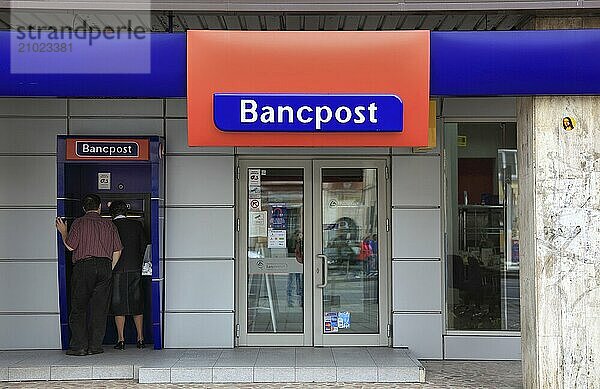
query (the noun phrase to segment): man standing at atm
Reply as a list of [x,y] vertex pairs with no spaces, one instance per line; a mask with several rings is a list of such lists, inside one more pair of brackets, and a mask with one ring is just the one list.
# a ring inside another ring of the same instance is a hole
[[118,261],[123,247],[119,237],[117,228],[110,219],[104,219],[100,216],[101,204],[101,198],[94,194],[88,194],[82,200],[83,208],[85,215],[75,220],[68,232],[66,224],[62,218],[56,218],[56,227],[62,237],[65,247],[73,253],[72,257],[73,267],[71,279],[71,307],[69,321],[71,332],[70,347],[66,354],[79,356],[103,353],[102,344],[106,328],[106,320],[112,284],[112,270]]

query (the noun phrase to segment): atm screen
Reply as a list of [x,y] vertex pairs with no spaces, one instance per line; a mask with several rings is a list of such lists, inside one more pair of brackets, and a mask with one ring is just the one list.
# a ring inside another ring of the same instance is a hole
[[[127,218],[143,219],[145,212],[145,203],[144,199],[123,199],[128,207],[128,211]],[[101,216],[104,217],[111,217],[109,210],[111,202],[117,199],[102,199]]]

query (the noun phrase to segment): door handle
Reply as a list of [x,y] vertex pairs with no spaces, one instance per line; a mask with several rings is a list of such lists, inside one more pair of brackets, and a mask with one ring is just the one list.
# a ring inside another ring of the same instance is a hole
[[322,279],[323,277],[323,282],[324,283],[320,284],[315,285],[319,288],[324,288],[327,286],[328,282],[328,259],[326,255],[322,254],[319,254],[315,257],[320,258],[321,258],[322,262],[323,272]]

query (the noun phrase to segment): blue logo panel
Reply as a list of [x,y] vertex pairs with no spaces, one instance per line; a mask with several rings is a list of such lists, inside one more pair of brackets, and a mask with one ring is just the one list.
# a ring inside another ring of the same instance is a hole
[[403,102],[398,96],[390,94],[261,94],[215,93],[213,113],[215,126],[222,131],[247,132],[401,132],[403,128]]

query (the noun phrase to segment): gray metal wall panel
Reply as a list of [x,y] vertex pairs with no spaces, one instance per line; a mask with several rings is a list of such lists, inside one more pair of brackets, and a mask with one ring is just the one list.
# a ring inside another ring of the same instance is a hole
[[444,337],[444,353],[446,359],[506,360],[521,360],[521,336],[479,336],[481,335],[468,336],[448,335]]
[[163,135],[163,120],[159,118],[155,119],[141,118],[110,118],[94,119],[74,118],[70,120],[70,135],[117,135],[121,136],[144,135]]
[[0,350],[23,349],[60,349],[60,326],[58,313],[51,315],[0,315]]
[[393,347],[408,347],[413,354],[418,358],[431,359],[442,359],[442,314],[420,314],[393,314]]
[[42,205],[51,207],[56,205],[56,162],[55,157],[51,156],[24,157],[22,156],[0,156],[0,202],[0,206],[38,206]]
[[392,257],[400,259],[405,258],[411,259],[428,258],[441,258],[441,230],[440,209],[392,209]]
[[440,206],[440,160],[439,156],[402,156],[402,157],[392,157],[392,206]]
[[[29,262],[20,262],[0,262],[0,312],[4,313],[9,312],[34,312],[57,313],[59,309],[58,306],[58,278],[57,271],[58,267],[56,262],[41,262],[37,261]],[[47,233],[52,234],[51,230]]]
[[447,122],[454,118],[469,118],[469,120],[475,120],[479,118],[505,118],[514,120],[517,114],[516,109],[516,98],[512,97],[488,97],[484,98],[443,98],[443,106],[442,115]]
[[185,261],[166,261],[165,293],[166,299],[166,311],[215,310],[234,310],[234,260],[187,260]]
[[233,348],[234,344],[234,313],[165,313],[165,347],[170,348]]
[[175,153],[179,154],[183,153],[188,154],[219,154],[234,155],[234,147],[198,147],[196,146],[192,147],[188,146],[187,125],[187,119],[167,119],[166,124],[166,138],[167,136],[166,148],[167,154],[171,154]]
[[4,118],[0,120],[0,138],[3,140],[0,143],[0,153],[13,154],[47,154],[56,152],[56,135],[62,134],[66,134],[66,119],[42,118]]
[[166,99],[166,117],[187,117],[187,98],[172,98],[170,99]]
[[234,156],[171,156],[167,158],[167,194],[167,205],[234,205]]
[[414,155],[413,150],[412,148],[408,147],[395,147],[391,149],[392,156],[393,155]]
[[66,99],[46,98],[0,98],[0,115],[32,117],[39,116],[66,116]]
[[393,295],[393,311],[400,311],[404,312],[409,311],[434,311],[441,312],[442,308],[442,278],[441,274],[442,270],[440,261],[392,261],[392,275],[393,283],[392,287]]
[[46,209],[42,210],[34,209],[0,209],[0,259],[52,259],[57,257],[56,244],[56,235],[54,223],[56,211],[52,209]]
[[130,116],[141,117],[154,116],[163,117],[163,101],[160,99],[72,99],[69,106],[70,116]]
[[166,240],[167,258],[234,258],[234,208],[171,208],[167,210],[166,227]]

